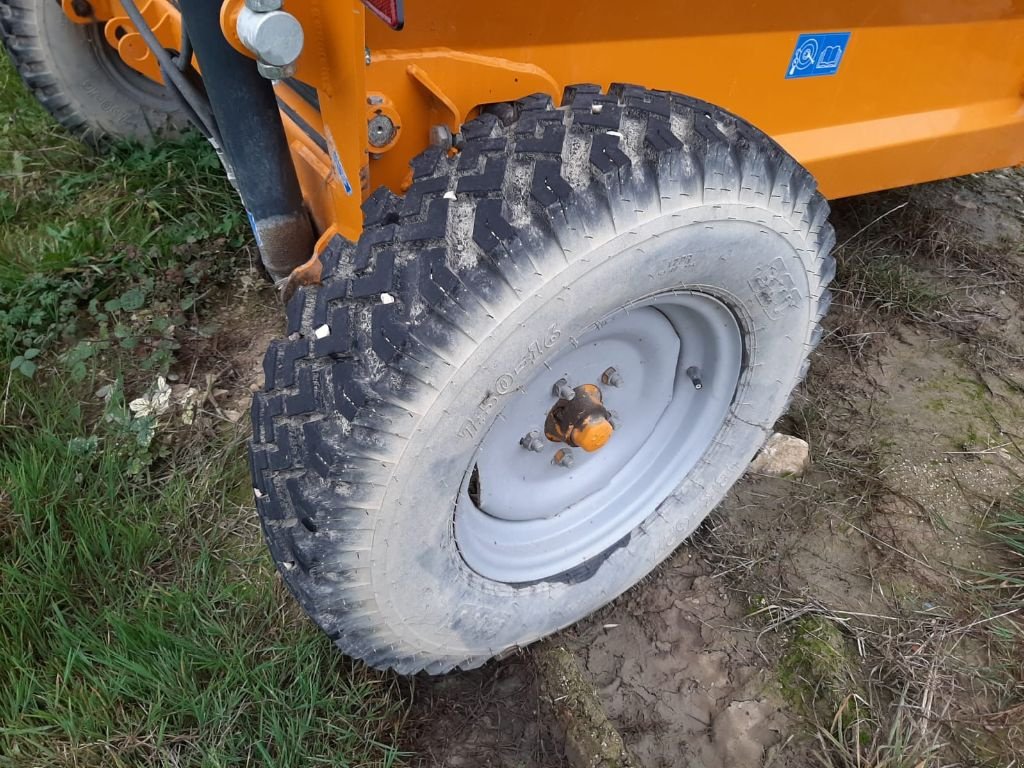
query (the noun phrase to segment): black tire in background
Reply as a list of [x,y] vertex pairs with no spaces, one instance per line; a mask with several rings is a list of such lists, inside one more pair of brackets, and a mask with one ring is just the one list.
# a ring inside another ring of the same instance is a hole
[[78,25],[66,17],[57,0],[0,0],[0,36],[18,72],[33,94],[58,122],[84,140],[94,144],[106,139],[129,139],[143,141],[179,135],[188,125],[188,120],[174,99],[165,92],[164,88],[128,67],[104,39],[102,24]]
[[[766,135],[717,107],[684,96],[627,86],[569,88],[560,110],[542,95],[517,102],[510,125],[487,113],[463,127],[464,143],[455,157],[433,147],[413,161],[414,182],[403,199],[379,189],[365,204],[365,229],[357,244],[336,239],[323,257],[323,285],[300,289],[288,305],[288,339],[273,343],[265,359],[266,389],[254,398],[251,459],[259,513],[271,552],[292,594],[343,651],[374,666],[409,673],[474,667],[509,648],[524,646],[591,613],[639,581],[683,541],[741,476],[805,373],[829,300],[834,238],[826,204],[811,176]],[[728,307],[742,331],[742,373],[720,430],[679,486],[616,544],[577,569],[526,583],[498,582],[470,569],[456,539],[455,508],[479,442],[519,383],[544,375],[548,352],[616,312],[659,292],[708,293]]]

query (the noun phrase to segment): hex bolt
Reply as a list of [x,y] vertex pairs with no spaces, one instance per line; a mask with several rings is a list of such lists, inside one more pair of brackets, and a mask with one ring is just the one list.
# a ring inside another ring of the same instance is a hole
[[624,382],[622,377],[615,368],[610,367],[604,371],[601,377],[602,382],[606,385],[618,388],[622,386]]
[[542,452],[544,447],[544,442],[539,432],[534,430],[522,437],[520,441],[520,445],[527,450],[535,452]]
[[282,0],[245,0],[244,4],[251,11],[259,13],[264,13],[281,9],[282,5]]
[[558,450],[554,455],[552,462],[552,464],[566,468],[572,467],[574,460],[574,454],[568,449],[564,448]]
[[611,424],[614,429],[618,429],[621,425],[621,421],[620,416],[618,412],[611,409],[608,413],[608,420]]
[[695,390],[701,390],[703,386],[700,376],[700,369],[696,366],[690,366],[686,371],[686,375],[690,378]]
[[435,124],[429,128],[429,143],[433,146],[438,146],[446,151],[452,148],[453,144],[453,139],[451,131],[446,125],[440,124]]
[[294,75],[296,68],[295,64],[280,66],[268,64],[259,60],[257,62],[257,68],[260,74],[265,78],[274,81],[286,79]]
[[368,47],[364,47],[364,60],[366,66],[370,66],[372,62],[372,58],[371,51]]
[[575,397],[575,393],[573,389],[566,378],[560,378],[554,385],[551,392],[560,399],[571,400]]

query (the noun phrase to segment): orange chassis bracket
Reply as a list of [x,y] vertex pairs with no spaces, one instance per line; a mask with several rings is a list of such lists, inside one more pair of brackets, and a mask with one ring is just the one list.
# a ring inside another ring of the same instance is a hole
[[[623,4],[618,0],[554,3],[542,0],[467,5],[451,0],[407,0],[405,28],[397,33],[367,12],[359,0],[285,0],[284,9],[300,20],[306,38],[294,77],[275,84],[283,121],[303,195],[318,233],[317,253],[335,233],[354,240],[362,230],[361,200],[380,184],[401,192],[410,160],[436,136],[454,133],[483,106],[543,91],[557,100],[566,84],[626,82],[688,94],[727,108],[769,134],[813,173],[827,196],[838,197],[1018,164],[1024,161],[1024,46],[1024,1],[963,3],[952,0],[926,0],[819,3],[790,0],[765,5],[751,0],[683,11],[676,3]],[[129,66],[158,81],[161,72],[117,0],[62,0],[65,13],[76,23],[104,21],[106,37]],[[822,77],[792,77],[803,33],[840,33],[848,36],[840,67]],[[173,50],[179,45],[180,19],[171,0],[139,0],[139,8],[162,44]],[[223,32],[235,48],[245,53],[234,28],[243,0],[224,0],[220,14]],[[316,255],[293,276],[304,282],[319,279]]]

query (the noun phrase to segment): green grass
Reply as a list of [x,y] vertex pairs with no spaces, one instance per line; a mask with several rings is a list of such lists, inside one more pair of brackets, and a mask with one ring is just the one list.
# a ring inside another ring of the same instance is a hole
[[[156,318],[170,319],[193,309],[210,286],[224,280],[230,270],[231,257],[249,237],[244,228],[244,214],[210,147],[199,137],[148,149],[132,145],[113,145],[99,155],[67,137],[24,88],[5,55],[0,55],[0,115],[5,115],[0,137],[0,343],[15,354],[51,348],[85,333],[131,347],[158,341],[168,322],[140,322],[130,314],[145,305]],[[166,362],[166,354],[154,361],[157,368]]]
[[246,428],[206,421],[204,427],[159,422],[153,444],[141,445],[139,420],[131,418],[118,394],[106,405],[93,392],[112,378],[147,382],[176,363],[179,320],[201,328],[213,309],[211,288],[248,266],[240,208],[208,147],[198,140],[151,149],[120,146],[99,157],[62,134],[25,94],[4,55],[0,57],[0,197],[0,620],[0,768],[51,766],[339,766],[392,765],[400,758],[393,745],[402,705],[390,679],[351,664],[301,615],[280,584],[259,535],[244,452]]
[[993,536],[1004,548],[1006,556],[1006,562],[1001,575],[1007,584],[1024,588],[1024,489],[1020,489],[1001,510],[997,519],[990,529]]
[[[15,378],[11,397],[22,409],[3,431],[0,452],[0,531],[0,724],[0,764],[39,765],[340,765],[386,762],[395,753],[383,743],[391,736],[394,713],[385,681],[354,669],[294,611],[282,593],[257,534],[249,501],[251,492],[240,437],[227,437],[183,454],[147,482],[129,481],[123,470],[126,449],[115,429],[91,428],[75,395],[58,383],[29,385]],[[97,435],[94,450],[76,448],[75,437]]]

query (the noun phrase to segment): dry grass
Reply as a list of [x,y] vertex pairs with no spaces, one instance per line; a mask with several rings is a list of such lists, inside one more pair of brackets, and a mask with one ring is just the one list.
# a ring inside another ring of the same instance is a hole
[[[1003,398],[1004,415],[1022,407],[1020,382],[1024,354],[1000,313],[1024,300],[1024,269],[1018,245],[1004,240],[988,246],[923,190],[903,190],[836,205],[838,270],[833,308],[819,362],[779,428],[809,441],[814,462],[810,475],[751,490],[752,505],[772,509],[770,525],[752,537],[749,526],[718,517],[702,528],[698,542],[720,578],[748,601],[761,652],[779,678],[783,694],[805,715],[815,734],[815,759],[828,768],[924,768],[928,766],[1017,766],[1024,760],[1024,495],[1015,499],[959,488],[964,519],[986,521],[960,546],[975,547],[982,569],[958,567],[941,550],[920,552],[890,530],[896,511],[930,526],[933,541],[952,541],[961,532],[949,530],[939,511],[891,481],[885,470],[894,448],[884,442],[892,415],[880,407],[879,359],[889,344],[912,329],[945,343],[978,378],[979,407],[993,424],[999,420],[991,398]],[[859,611],[806,561],[811,532],[824,530],[843,538],[852,554],[849,593],[878,607]],[[1003,419],[999,446],[965,446],[958,456],[935,449],[941,460],[982,461],[998,458],[1008,475],[1024,476],[1024,441],[1009,418]],[[900,593],[899,584],[920,587],[913,595]]]

